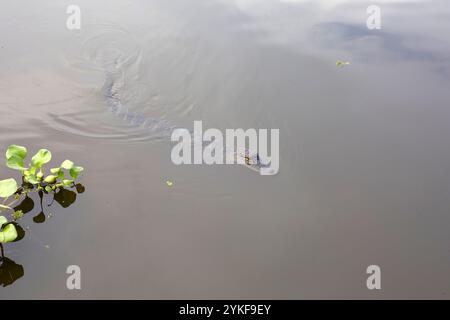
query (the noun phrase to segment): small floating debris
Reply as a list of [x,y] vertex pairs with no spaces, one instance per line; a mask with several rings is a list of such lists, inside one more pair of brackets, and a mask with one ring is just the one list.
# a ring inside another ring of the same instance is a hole
[[172,187],[173,186],[173,182],[169,180],[166,181],[167,186]]
[[338,60],[337,62],[336,60],[336,65],[337,67],[341,67],[345,66],[350,65],[350,62],[346,61]]
[[48,245],[43,246],[47,249],[50,249],[50,246]]

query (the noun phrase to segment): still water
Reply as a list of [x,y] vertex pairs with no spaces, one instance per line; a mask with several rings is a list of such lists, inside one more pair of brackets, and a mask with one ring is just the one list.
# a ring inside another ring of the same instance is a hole
[[[46,209],[46,222],[36,223],[33,219],[41,210],[35,205],[20,222],[26,232],[22,241],[6,244],[3,275],[13,273],[16,278],[0,289],[0,298],[146,298],[150,299],[239,298],[289,299],[318,298],[450,298],[450,150],[448,139],[450,132],[450,7],[446,1],[381,1],[382,29],[370,31],[366,26],[368,1],[183,0],[78,0],[82,21],[80,30],[68,30],[66,8],[75,1],[18,0],[0,2],[0,146],[3,151],[11,144],[25,145],[33,153],[42,147],[52,150],[56,164],[68,157],[85,168],[81,182],[87,189],[65,208],[56,203]],[[280,172],[273,176],[262,176],[242,166],[174,165],[169,157],[173,144],[153,127],[146,127],[127,119],[127,114],[155,118],[191,129],[194,120],[202,120],[205,126],[215,128],[276,128],[280,130]],[[105,74],[114,66],[119,66],[117,79],[126,112],[119,115],[108,108],[104,94]],[[366,267],[379,264],[382,272],[382,291],[366,289]],[[67,266],[78,265],[81,269],[81,290],[66,289]],[[1,164],[0,179],[19,176]],[[350,65],[338,68],[336,60],[350,61]]]

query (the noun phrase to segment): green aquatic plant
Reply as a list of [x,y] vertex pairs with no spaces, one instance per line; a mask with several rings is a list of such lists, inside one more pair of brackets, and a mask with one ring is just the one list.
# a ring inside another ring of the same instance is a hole
[[2,180],[0,182],[0,197],[7,198],[12,195],[17,191],[18,187],[16,180],[12,178],[8,179]]
[[[23,181],[34,186],[39,190],[44,190],[48,192],[54,191],[56,188],[64,186],[74,186],[75,180],[83,171],[83,167],[75,166],[73,162],[69,160],[63,161],[59,167],[51,168],[50,173],[46,177],[44,174],[44,165],[51,161],[52,155],[50,151],[46,149],[40,149],[31,159],[31,163],[26,167],[24,166],[24,162],[27,155],[27,150],[24,146],[10,145],[6,152],[6,164],[9,168],[22,171]],[[65,170],[69,173],[71,179],[65,179]]]
[[[51,168],[46,174],[44,166],[51,161],[52,155],[50,151],[46,149],[41,149],[31,158],[31,162],[25,167],[25,160],[28,153],[26,147],[15,145],[10,145],[7,149],[5,154],[7,167],[21,172],[22,176],[22,182],[21,187],[14,178],[5,179],[0,181],[0,197],[3,201],[0,205],[0,212],[5,211],[11,211],[11,216],[14,221],[21,219],[25,212],[12,206],[17,202],[22,200],[21,204],[29,200],[29,194],[33,192],[38,192],[40,199],[42,210],[42,201],[44,194],[52,194],[54,199],[64,207],[72,202],[66,200],[67,196],[72,194],[64,188],[76,188],[78,192],[83,187],[79,184],[76,184],[76,180],[84,170],[83,167],[77,166],[70,160],[63,161],[59,167]],[[15,222],[9,222],[5,216],[0,216],[0,244],[15,241],[18,236]],[[33,221],[41,221],[39,214]],[[12,202],[7,203],[10,197],[13,197]]]
[[14,241],[17,238],[18,234],[14,224],[8,222],[7,218],[3,217],[5,216],[0,216],[0,243],[6,243]]

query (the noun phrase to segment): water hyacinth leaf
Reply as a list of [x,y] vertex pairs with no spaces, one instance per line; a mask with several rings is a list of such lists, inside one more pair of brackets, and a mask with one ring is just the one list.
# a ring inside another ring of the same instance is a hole
[[61,168],[51,168],[50,171],[51,173],[57,175],[61,170]]
[[43,178],[43,174],[44,175],[42,171],[41,171],[37,174],[36,175],[36,176],[39,180]]
[[14,222],[10,223],[14,225],[16,229],[17,235],[16,239],[13,241],[11,242],[15,242],[19,241],[25,237],[25,231],[18,223]]
[[27,150],[25,147],[16,145],[11,145],[7,148],[6,155],[6,159],[10,159],[11,157],[15,156],[22,159],[23,161],[26,157],[27,155]]
[[4,180],[2,180],[0,182],[0,197],[7,198],[12,195],[17,191],[18,187],[17,182],[12,178]]
[[15,155],[10,156],[12,157],[7,158],[6,163],[7,167],[11,168],[9,169],[19,170],[23,170],[25,169],[23,165],[23,163],[24,159],[19,157]]
[[1,232],[0,230],[0,243],[6,243],[14,241],[17,238],[18,234],[14,224],[9,224],[5,226]]
[[2,224],[6,224],[8,221],[6,217],[2,216],[0,216],[0,228],[4,225]]
[[70,170],[69,172],[71,177],[75,180],[79,175],[83,172],[84,168],[79,166],[73,166]]
[[67,170],[73,169],[71,168],[75,165],[74,164],[73,162],[69,160],[65,160],[61,165],[61,167]]
[[57,168],[54,168],[50,169],[51,173],[58,176],[59,179],[63,180],[64,178],[64,172],[61,168],[61,167]]
[[40,168],[42,168],[43,165],[47,163],[51,160],[52,156],[50,151],[46,149],[40,149],[32,158],[32,163],[36,166]]
[[67,179],[63,180],[63,185],[66,186],[71,186],[73,184],[73,180],[70,180]]
[[32,166],[34,167],[31,167],[29,171],[31,173],[29,174],[35,175],[36,174],[37,166]]
[[47,185],[46,187],[45,185],[45,191],[49,193],[52,191],[52,187],[51,187]]
[[57,178],[57,176],[52,175],[48,175],[44,180],[44,182],[52,184],[56,182]]
[[31,175],[25,176],[25,181],[34,185],[39,183],[39,181],[36,176],[29,174]]

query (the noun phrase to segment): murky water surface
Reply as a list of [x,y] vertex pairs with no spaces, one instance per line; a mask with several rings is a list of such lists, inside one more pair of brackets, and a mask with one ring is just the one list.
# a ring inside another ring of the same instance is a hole
[[[16,272],[16,281],[0,289],[0,298],[443,298],[450,298],[450,144],[450,93],[450,7],[446,1],[382,1],[382,30],[367,30],[366,1],[277,1],[235,0],[77,1],[82,13],[82,28],[74,31],[66,29],[66,7],[74,1],[18,0],[0,4],[0,146],[3,151],[10,144],[26,145],[32,153],[44,146],[53,151],[55,163],[67,157],[86,167],[82,182],[86,189],[67,209],[55,204],[45,213],[53,215],[42,224],[32,220],[40,211],[36,205],[20,222],[29,229],[21,241],[5,245],[5,272]],[[159,134],[158,127],[139,125],[136,115],[191,129],[194,120],[202,120],[206,128],[280,128],[280,172],[274,176],[261,176],[243,166],[176,166],[170,161],[171,142]],[[103,92],[108,71],[114,70],[121,100],[127,109],[118,114],[108,107]],[[366,268],[373,263],[382,268],[382,290],[375,293],[366,289]],[[82,290],[66,290],[67,265],[79,265],[82,272]],[[0,165],[0,178],[18,175]],[[336,67],[336,60],[351,61],[350,66]]]

